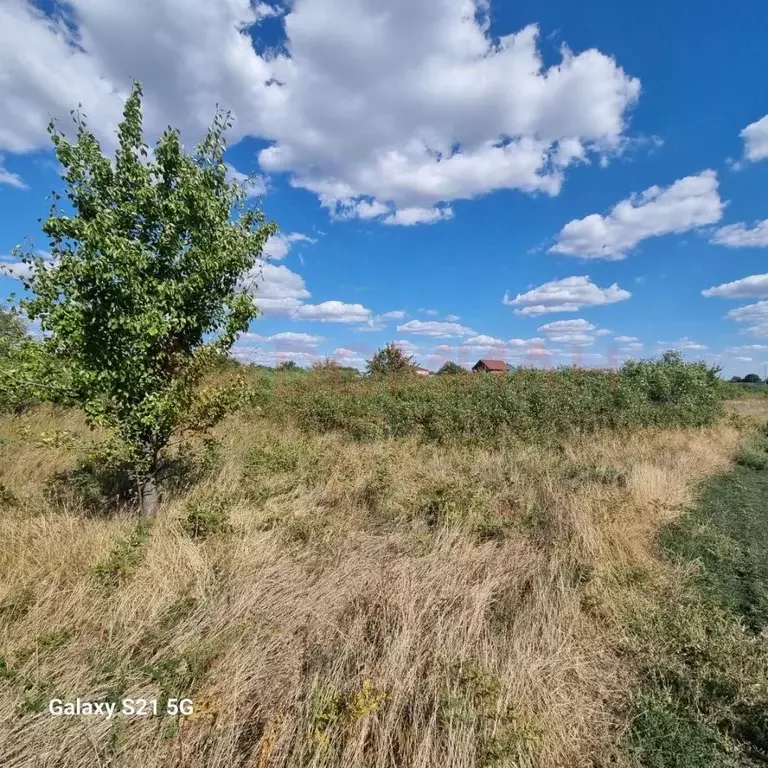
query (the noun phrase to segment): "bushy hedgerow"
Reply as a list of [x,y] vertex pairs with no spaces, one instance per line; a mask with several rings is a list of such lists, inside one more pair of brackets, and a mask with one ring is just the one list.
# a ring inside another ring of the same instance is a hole
[[700,426],[712,423],[721,412],[722,400],[717,372],[702,363],[686,363],[677,355],[669,353],[656,360],[627,363],[618,371],[563,368],[553,371],[521,368],[509,373],[485,375],[425,377],[415,376],[351,379],[317,375],[299,377],[277,373],[256,375],[250,399],[263,415],[294,424],[309,432],[340,431],[360,440],[416,434],[427,440],[449,441],[495,440],[506,434],[528,439],[590,432],[606,428]]

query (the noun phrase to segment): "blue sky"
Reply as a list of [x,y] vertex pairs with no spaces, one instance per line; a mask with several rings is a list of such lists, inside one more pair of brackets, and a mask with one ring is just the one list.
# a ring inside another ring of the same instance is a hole
[[107,151],[133,77],[144,85],[146,129],[152,138],[169,123],[179,127],[188,146],[201,136],[218,102],[237,117],[228,157],[234,173],[257,177],[253,190],[279,228],[255,295],[264,312],[234,350],[241,359],[269,363],[289,357],[304,365],[327,354],[356,366],[386,341],[396,340],[430,369],[448,358],[471,364],[479,357],[503,358],[514,364],[605,366],[672,347],[723,366],[725,375],[763,372],[768,359],[768,93],[766,89],[768,6],[753,2],[701,3],[517,2],[462,0],[346,0],[343,14],[334,0],[295,0],[289,5],[241,0],[74,0],[62,3],[3,0],[0,11],[0,138],[2,297],[19,290],[11,250],[27,236],[35,248],[46,249],[37,219],[47,213],[46,195],[59,184],[45,129],[49,114],[63,119],[79,102]]

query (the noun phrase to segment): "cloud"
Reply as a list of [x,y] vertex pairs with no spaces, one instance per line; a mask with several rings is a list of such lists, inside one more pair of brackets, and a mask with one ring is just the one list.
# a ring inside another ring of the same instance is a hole
[[475,332],[471,329],[456,323],[443,322],[437,321],[426,321],[412,320],[404,324],[397,327],[398,332],[408,333],[416,335],[435,337],[459,337],[472,335]]
[[337,323],[368,323],[373,315],[371,310],[359,304],[349,304],[336,300],[326,301],[319,304],[308,304],[303,301],[311,296],[301,276],[282,265],[262,263],[252,270],[245,283],[253,293],[255,302],[262,314],[267,317],[284,317],[296,320]]
[[402,208],[383,219],[383,223],[390,225],[412,226],[419,224],[432,224],[453,218],[453,212],[450,207],[438,208],[427,208],[411,207],[409,208]]
[[725,226],[716,230],[711,240],[712,244],[719,244],[734,248],[751,247],[768,247],[768,220],[757,221],[751,229],[745,223],[739,223]]
[[0,276],[3,276],[21,280],[30,278],[33,272],[32,265],[24,262],[7,257],[4,257],[0,259]]
[[510,299],[506,293],[502,303],[517,307],[515,314],[533,316],[556,312],[575,312],[584,307],[605,305],[622,301],[631,298],[631,293],[614,284],[607,288],[603,289],[592,283],[588,276],[576,276],[559,280],[551,281]]
[[[496,39],[489,30],[488,0],[413,0],[382,5],[379,0],[348,0],[340,16],[335,0],[304,0],[291,4],[288,13],[274,5],[243,0],[187,0],[180,14],[178,0],[137,0],[127,4],[71,0],[51,18],[25,0],[11,0],[0,5],[0,68],[6,75],[0,84],[0,151],[25,152],[50,146],[45,129],[49,114],[63,119],[81,100],[93,131],[110,147],[132,77],[144,83],[146,130],[155,137],[169,124],[179,127],[188,146],[201,138],[217,104],[232,110],[236,119],[229,144],[250,135],[268,144],[259,154],[260,165],[267,173],[287,173],[293,186],[312,191],[331,212],[407,225],[449,217],[450,203],[507,188],[556,195],[570,166],[621,153],[627,143],[626,126],[630,110],[640,95],[640,81],[627,74],[612,57],[593,48],[576,53],[563,46],[558,60],[544,66],[535,24]],[[259,41],[258,24],[265,18],[278,16],[285,38],[269,50]]]
[[401,349],[405,354],[410,356],[415,354],[419,351],[420,347],[412,342],[407,340],[395,340],[393,343]]
[[741,131],[740,135],[744,142],[744,156],[745,160],[754,162],[768,158],[768,115],[766,115],[759,120],[749,125]]
[[7,185],[19,189],[28,189],[28,186],[18,174],[8,171],[4,166],[4,159],[2,155],[0,155],[0,185]]
[[258,197],[263,196],[267,193],[268,183],[268,177],[260,175],[250,176],[237,170],[232,164],[226,162],[227,172],[227,177],[230,183],[236,183],[243,187],[247,197]]
[[658,341],[657,344],[659,348],[664,350],[671,349],[688,350],[693,351],[706,350],[707,346],[701,344],[686,337],[673,341]]
[[364,220],[374,219],[384,215],[390,212],[390,207],[375,200],[371,201],[361,200],[349,206],[338,206],[335,214],[337,218],[348,218],[352,219],[357,218]]
[[260,20],[264,18],[276,17],[282,15],[283,10],[279,8],[263,2],[259,2],[255,4],[254,11],[257,19]]
[[557,321],[540,326],[538,330],[545,335],[548,341],[555,343],[570,344],[580,344],[589,345],[594,343],[596,333],[603,335],[596,326],[583,319],[574,319],[572,320]]
[[768,337],[768,301],[760,301],[755,303],[734,309],[727,313],[727,317],[738,322],[754,323],[746,329],[746,332],[756,337]]
[[264,316],[271,317],[283,317],[290,316],[303,304],[303,300],[310,297],[310,293],[306,288],[303,278],[283,265],[261,264],[251,272],[245,282],[253,293],[255,302],[257,306]]
[[733,358],[733,360],[737,361],[748,362],[752,362],[754,358],[742,356],[738,356]]
[[273,260],[281,260],[287,255],[291,247],[294,243],[303,242],[315,244],[317,240],[301,233],[277,233],[269,238],[264,247],[262,255]]
[[419,308],[418,311],[425,314],[429,316],[436,316],[440,313],[437,310],[425,308]]
[[505,343],[503,340],[486,335],[478,335],[468,338],[465,342],[461,342],[463,346],[472,348],[487,349],[495,347],[504,347]]
[[251,333],[242,334],[239,340],[240,344],[255,343],[267,343],[272,344],[278,347],[297,348],[315,347],[325,339],[323,337],[304,333],[283,332],[268,336]]
[[716,286],[710,288],[702,291],[702,295],[706,297],[741,298],[757,298],[768,297],[768,274],[762,274],[758,275],[752,275],[745,278]]
[[695,228],[715,223],[722,217],[724,205],[719,196],[716,171],[706,170],[697,175],[677,180],[667,188],[654,186],[617,204],[608,215],[592,214],[582,219],[574,219],[561,230],[555,245],[550,248],[550,252],[590,259],[616,260],[625,258],[628,251],[647,238],[688,231]]
[[334,300],[322,302],[316,305],[304,304],[295,311],[294,315],[295,319],[311,320],[319,322],[344,323],[364,322],[370,318],[372,314],[371,310],[360,304],[350,304],[339,301]]
[[457,315],[452,314],[446,316],[445,319],[448,322],[458,322],[461,318]]
[[342,347],[338,347],[333,351],[331,357],[342,365],[347,366],[362,368],[366,361],[364,357],[358,351]]
[[730,354],[740,353],[745,352],[749,353],[756,352],[761,352],[768,351],[768,345],[756,344],[749,345],[743,345],[735,347],[730,348],[726,351]]
[[405,318],[406,314],[405,310],[394,310],[378,315],[370,317],[366,324],[356,329],[357,331],[368,332],[374,332],[384,330],[388,321],[393,320],[401,320]]
[[524,339],[513,338],[506,341],[507,346],[518,350],[527,349],[531,347],[540,348],[545,344],[545,340],[540,338]]
[[632,343],[639,342],[639,339],[637,337],[629,336],[617,336],[613,340],[619,343]]
[[[12,255],[2,255],[0,258],[0,276],[5,276],[11,278],[22,280],[28,280],[32,275],[34,271],[34,265],[20,260]],[[45,264],[53,264],[53,258],[49,252],[42,250],[37,250],[34,255],[42,258]]]
[[538,330],[546,334],[566,332],[587,332],[596,330],[596,326],[584,319],[573,319],[567,320],[556,321],[540,326]]

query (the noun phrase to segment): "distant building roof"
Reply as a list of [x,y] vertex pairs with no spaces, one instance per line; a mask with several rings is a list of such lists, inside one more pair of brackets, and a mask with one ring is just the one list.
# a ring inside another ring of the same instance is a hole
[[482,367],[490,371],[498,371],[503,372],[508,370],[508,365],[502,360],[480,359],[473,368],[473,370]]

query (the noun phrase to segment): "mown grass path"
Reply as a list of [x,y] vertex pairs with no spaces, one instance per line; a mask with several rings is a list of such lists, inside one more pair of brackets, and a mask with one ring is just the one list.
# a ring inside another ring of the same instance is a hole
[[732,472],[709,482],[697,511],[667,528],[662,535],[662,548],[670,555],[683,560],[698,560],[701,564],[698,581],[709,597],[738,618],[753,632],[759,633],[768,627],[768,472],[739,466]]
[[[665,596],[637,630],[637,654],[643,683],[633,699],[635,715],[629,738],[629,752],[634,765],[652,768],[695,768],[768,765],[768,470],[738,465],[733,471],[710,480],[704,488],[697,509],[663,528],[659,541],[665,557],[688,575],[679,594]],[[760,466],[752,460],[756,451],[766,451],[768,440],[750,441],[747,464]]]

